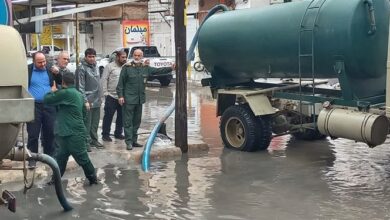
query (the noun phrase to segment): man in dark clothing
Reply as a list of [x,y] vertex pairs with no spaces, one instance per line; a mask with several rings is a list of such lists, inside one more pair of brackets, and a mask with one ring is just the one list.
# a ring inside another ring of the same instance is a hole
[[[34,121],[27,123],[28,140],[27,147],[31,152],[38,153],[38,143],[40,132],[42,136],[42,145],[44,150],[43,152],[53,157],[54,151],[53,143],[54,139],[53,128],[55,119],[55,115],[56,111],[54,107],[44,105],[43,99],[46,94],[51,91],[54,81],[52,74],[47,70],[46,66],[46,62],[45,55],[41,52],[36,52],[33,56],[33,63],[28,66],[28,90],[30,94],[34,97],[35,101],[35,117]],[[35,167],[36,161],[29,161],[29,167]]]
[[105,68],[103,74],[102,85],[105,98],[104,113],[102,129],[102,137],[103,141],[111,142],[112,140],[110,136],[111,125],[115,112],[117,113],[116,118],[116,124],[114,134],[114,138],[124,140],[123,131],[122,106],[118,102],[118,97],[116,91],[117,86],[122,66],[126,63],[127,59],[127,55],[125,51],[118,51],[116,57],[115,61],[108,64]]
[[77,68],[76,73],[76,82],[77,80],[76,88],[80,91],[84,98],[85,105],[87,110],[87,116],[85,122],[87,133],[87,145],[88,151],[90,151],[90,146],[98,148],[103,148],[104,146],[98,141],[98,137],[97,132],[99,124],[100,116],[100,111],[102,91],[100,81],[100,76],[97,69],[95,60],[96,56],[96,52],[93,48],[88,48],[85,52],[85,56],[81,63]]
[[141,124],[142,112],[142,106],[145,102],[145,88],[146,78],[154,74],[163,74],[171,72],[176,67],[173,63],[172,67],[160,68],[154,68],[147,65],[142,61],[143,55],[142,50],[138,49],[133,52],[133,61],[127,63],[122,68],[117,88],[118,102],[123,108],[123,117],[125,136],[125,141],[127,146],[127,150],[132,150],[133,147],[142,147],[142,145],[137,142],[137,132]]
[[46,94],[44,98],[44,102],[45,104],[58,107],[57,119],[55,124],[54,131],[59,148],[55,156],[60,170],[61,176],[64,174],[69,156],[71,155],[79,165],[83,168],[85,176],[89,180],[90,184],[97,184],[97,179],[95,169],[89,158],[87,151],[85,139],[86,131],[83,118],[84,118],[86,112],[85,110],[84,99],[80,93],[74,88],[74,75],[67,71],[62,77],[62,89]]

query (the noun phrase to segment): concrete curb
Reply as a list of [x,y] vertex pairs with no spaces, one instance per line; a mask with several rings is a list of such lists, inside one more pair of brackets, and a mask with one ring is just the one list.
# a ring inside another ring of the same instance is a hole
[[[113,142],[111,143],[105,143],[105,149],[92,149],[94,150],[88,154],[96,168],[102,167],[94,163],[100,160],[99,158],[108,154],[114,155],[124,162],[136,165],[140,165],[142,158],[143,148],[136,148],[131,151],[126,150],[124,143]],[[181,150],[173,145],[168,145],[164,146],[153,146],[150,156],[150,161],[162,161],[178,159],[180,158],[182,154]],[[2,184],[5,183],[19,182],[24,180],[23,170],[0,170],[0,180]],[[38,162],[35,170],[31,170],[27,169],[27,177],[28,181],[31,181],[33,175],[35,175],[35,179],[39,179],[47,177],[51,174],[51,169],[46,165]],[[188,151],[187,155],[197,154],[203,152],[207,152],[209,148],[207,144],[197,141],[189,142]],[[81,169],[72,157],[70,157],[67,165],[66,172],[78,169]],[[23,163],[13,161],[5,160],[3,165],[8,167],[11,166],[14,168],[23,168]]]

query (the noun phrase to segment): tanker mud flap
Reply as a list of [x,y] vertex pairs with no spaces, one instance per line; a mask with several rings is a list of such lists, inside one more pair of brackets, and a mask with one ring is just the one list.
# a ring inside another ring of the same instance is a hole
[[265,93],[249,91],[247,90],[238,90],[240,89],[230,90],[221,89],[217,91],[218,96],[217,103],[217,116],[221,116],[226,109],[230,106],[236,103],[247,103],[255,116],[271,115],[275,113],[275,109],[271,105],[270,101]]
[[270,102],[267,96],[263,94],[258,94],[254,95],[244,96],[244,97],[246,101],[249,105],[255,116],[257,116],[268,115],[276,113]]

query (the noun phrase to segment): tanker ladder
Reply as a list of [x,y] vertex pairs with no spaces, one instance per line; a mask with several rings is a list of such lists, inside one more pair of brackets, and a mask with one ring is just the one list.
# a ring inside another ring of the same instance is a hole
[[[317,25],[318,16],[321,9],[326,0],[312,0],[306,9],[301,21],[300,25],[299,36],[299,52],[298,56],[299,84],[300,85],[299,90],[299,112],[302,113],[303,111],[303,105],[312,105],[310,107],[313,111],[311,116],[306,116],[303,114],[299,114],[299,120],[294,122],[300,124],[300,128],[301,133],[307,133],[310,135],[304,135],[308,137],[313,134],[317,134],[316,127],[317,129],[316,123],[317,119],[316,104],[314,103],[303,102],[302,91],[302,74],[306,72],[310,72],[312,77],[311,80],[312,96],[315,97],[315,67],[314,60],[315,62],[314,51],[314,32]],[[312,126],[304,126],[304,123],[310,123],[312,122],[315,124]],[[306,63],[310,63],[309,68],[304,67]],[[320,135],[313,135],[316,137],[323,137]],[[314,130],[309,132],[308,129]]]

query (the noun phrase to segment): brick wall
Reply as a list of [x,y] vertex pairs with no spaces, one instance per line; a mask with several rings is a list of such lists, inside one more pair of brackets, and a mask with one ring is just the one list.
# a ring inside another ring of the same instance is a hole
[[124,13],[123,20],[147,20],[148,18],[148,7],[146,3],[144,4],[146,5],[138,6],[125,5],[124,9]]
[[148,18],[148,7],[147,3],[143,4],[136,4],[138,5],[127,4],[123,6],[114,6],[91,11],[91,17],[122,17],[122,12],[123,14],[123,20],[147,20]]

